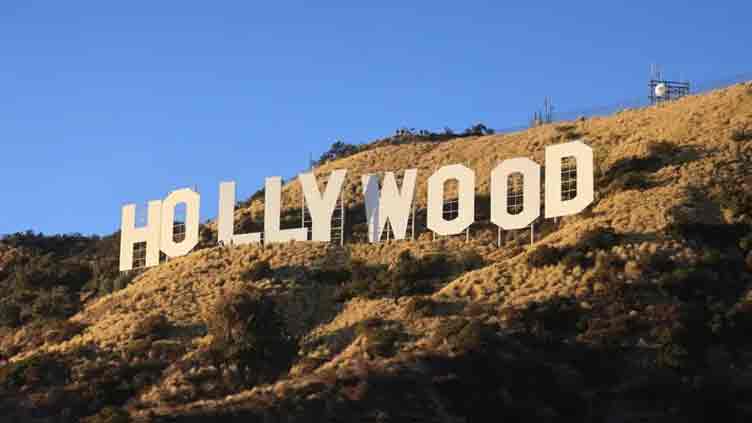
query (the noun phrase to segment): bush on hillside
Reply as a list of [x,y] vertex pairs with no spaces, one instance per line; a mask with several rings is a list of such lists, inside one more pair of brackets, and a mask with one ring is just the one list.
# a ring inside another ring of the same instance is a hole
[[125,411],[119,408],[111,407],[105,407],[94,415],[85,418],[81,420],[81,423],[127,423],[131,422],[130,415]]
[[328,150],[321,155],[319,159],[314,165],[319,166],[327,162],[335,160],[349,156],[358,152],[360,149],[358,146],[340,141],[335,141]]
[[558,264],[564,255],[565,254],[562,249],[544,244],[539,246],[534,250],[528,254],[527,261],[528,265],[535,268],[554,265]]
[[455,272],[449,257],[441,253],[428,254],[416,259],[409,250],[403,250],[384,277],[386,288],[386,294],[396,299],[402,297],[430,293],[433,288],[432,281],[446,278]]
[[133,333],[134,338],[142,338],[157,339],[165,337],[171,326],[164,314],[156,313],[147,316],[136,324]]
[[619,235],[611,228],[599,228],[587,231],[580,236],[576,248],[585,251],[604,250],[608,250],[619,243],[620,239]]
[[661,141],[653,141],[648,144],[647,148],[648,152],[648,156],[661,158],[662,159],[670,159],[678,153],[679,153],[680,149],[676,144],[663,140]]
[[641,254],[638,258],[638,266],[648,272],[653,273],[661,274],[673,271],[676,267],[676,263],[672,259],[670,254],[665,251],[658,251],[652,254]]
[[730,140],[737,142],[742,142],[752,140],[752,130],[748,130],[745,128],[738,128],[731,131]]
[[35,298],[31,304],[30,310],[31,318],[35,320],[50,319],[61,319],[71,317],[79,308],[79,300],[77,294],[69,290],[63,286],[56,286],[49,290],[38,291]]
[[488,128],[484,123],[477,123],[464,130],[459,136],[478,136],[491,135],[495,133],[494,129]]
[[494,334],[492,328],[484,325],[477,320],[464,318],[453,318],[443,320],[429,341],[432,348],[437,348],[443,345],[456,352],[461,353],[479,352],[484,350],[491,344]]
[[471,253],[454,258],[442,253],[433,253],[417,258],[408,250],[404,250],[389,266],[381,265],[370,265],[353,259],[347,272],[341,274],[350,276],[350,282],[338,287],[337,298],[342,301],[356,296],[370,298],[390,297],[396,300],[402,297],[416,295],[427,294],[433,291],[435,282],[447,279],[458,272],[465,271],[474,266],[479,266],[482,260]]
[[611,191],[644,190],[652,187],[653,185],[648,174],[644,172],[630,172],[617,176],[607,189]]
[[55,385],[61,385],[67,382],[70,376],[70,372],[68,368],[58,356],[51,354],[38,354],[27,358],[9,363],[4,366],[0,367],[0,388],[8,390],[20,390],[24,387],[39,387]]
[[420,318],[432,316],[437,309],[437,305],[436,301],[429,297],[420,297],[416,296],[411,298],[410,299],[405,306],[406,312],[411,316],[416,318]]
[[241,288],[221,294],[215,304],[207,322],[208,331],[212,336],[211,350],[215,357],[226,362],[217,364],[235,364],[238,368],[240,380],[246,385],[271,380],[288,369],[296,352],[294,341],[286,332],[283,321],[276,309],[276,302],[260,290],[248,288]]
[[271,266],[267,260],[255,260],[243,273],[241,278],[245,281],[257,281],[268,277],[272,275]]
[[334,267],[319,267],[311,270],[311,278],[314,280],[324,284],[333,285],[340,285],[352,279],[352,274],[351,269]]
[[80,322],[76,322],[68,320],[51,320],[53,321],[48,321],[39,327],[38,331],[42,334],[44,342],[51,343],[59,343],[67,341],[83,332],[86,327],[86,325]]
[[0,326],[15,328],[21,323],[21,313],[22,309],[21,306],[14,302],[6,299],[6,300],[0,303]]
[[607,187],[607,192],[619,189],[645,189],[650,187],[648,180],[648,175],[657,171],[666,165],[669,161],[673,160],[680,151],[679,147],[672,143],[666,141],[650,142],[647,147],[647,155],[643,157],[630,157],[619,159],[607,170],[600,172],[598,186]]
[[365,341],[365,349],[370,356],[387,357],[391,357],[397,352],[397,343],[400,338],[401,333],[394,328],[387,325],[387,323],[379,319],[368,319],[360,322],[356,325],[356,334],[363,337]]
[[529,303],[526,307],[512,312],[512,320],[522,325],[525,331],[538,338],[545,340],[550,340],[553,338],[562,338],[577,332],[583,327],[581,322],[582,312],[578,302],[573,297],[557,297],[546,301]]
[[477,251],[473,250],[463,250],[459,253],[458,262],[464,271],[469,271],[481,268],[486,264],[483,258]]
[[672,221],[665,229],[667,234],[677,239],[682,239],[695,242],[712,248],[721,249],[738,246],[745,233],[749,230],[749,226],[742,224],[711,224],[694,222]]

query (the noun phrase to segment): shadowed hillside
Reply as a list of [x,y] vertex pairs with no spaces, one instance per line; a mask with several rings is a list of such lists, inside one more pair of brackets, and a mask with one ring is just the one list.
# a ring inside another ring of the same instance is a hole
[[[344,193],[351,236],[343,247],[319,243],[225,248],[211,244],[213,223],[202,229],[202,249],[130,277],[116,273],[118,238],[52,237],[18,234],[0,242],[1,335],[0,414],[8,421],[71,422],[163,421],[168,422],[448,422],[527,421],[631,422],[748,421],[752,418],[752,292],[752,161],[752,82],[650,108],[624,111],[610,117],[551,124],[512,134],[377,144],[315,168],[317,175],[348,168]],[[502,247],[496,246],[496,228],[486,223],[490,170],[502,159],[527,156],[543,164],[544,146],[581,138],[595,149],[597,200],[583,213],[554,221],[539,221],[533,246],[526,231],[504,235]],[[442,164],[463,163],[476,171],[478,219],[468,243],[463,236],[436,239],[420,228],[417,240],[366,244],[360,174],[419,168],[416,195],[419,217],[425,204],[427,177]],[[301,192],[296,180],[283,186],[283,224],[298,225]],[[239,231],[259,226],[264,204],[256,198],[235,211]]]

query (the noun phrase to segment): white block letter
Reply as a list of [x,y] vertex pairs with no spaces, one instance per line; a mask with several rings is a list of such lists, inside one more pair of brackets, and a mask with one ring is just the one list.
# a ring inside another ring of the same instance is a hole
[[368,238],[370,243],[378,242],[388,219],[396,239],[404,239],[406,234],[408,221],[413,201],[414,195],[417,171],[416,169],[409,169],[404,171],[404,175],[401,190],[397,185],[393,172],[385,172],[382,190],[379,193],[378,176],[370,174],[362,175],[362,182],[365,197],[366,213],[368,224]]
[[340,195],[347,171],[345,170],[336,170],[330,173],[330,174],[323,197],[319,190],[314,173],[303,173],[299,175],[299,178],[307,207],[311,216],[312,224],[312,241],[320,241],[329,242],[331,238],[331,218]]
[[273,243],[286,242],[290,240],[302,241],[306,241],[307,237],[307,228],[297,228],[282,230],[280,229],[281,199],[281,177],[269,177],[265,179],[264,229],[265,243]]
[[131,270],[133,265],[133,247],[135,243],[142,242],[146,242],[146,249],[145,266],[148,267],[154,266],[159,264],[161,214],[162,202],[158,200],[148,202],[148,219],[146,227],[135,228],[135,212],[136,208],[135,204],[127,204],[122,207],[121,225],[120,259],[119,266],[119,270],[124,271]]
[[[545,217],[549,218],[577,214],[591,204],[594,198],[594,183],[593,152],[591,148],[580,141],[570,142],[546,147],[545,154],[546,179],[545,188]],[[576,164],[576,197],[565,201],[562,200],[562,159],[568,157],[574,157]]]
[[[162,216],[161,239],[160,248],[168,257],[172,258],[182,256],[188,253],[198,244],[199,232],[200,195],[192,190],[186,188],[171,192],[165,199],[162,204]],[[185,228],[185,238],[179,242],[175,242],[173,235],[174,229],[174,223],[175,207],[181,203],[185,204],[186,215]]]
[[[528,158],[515,158],[504,161],[495,167],[491,174],[491,221],[502,229],[509,230],[525,228],[539,216],[540,212],[540,166]],[[523,182],[522,199],[522,211],[517,214],[510,214],[508,210],[508,182],[510,175],[515,173],[521,173]]]
[[[456,164],[442,167],[428,179],[427,227],[439,235],[452,235],[460,233],[470,226],[474,222],[475,208],[475,176],[473,171],[462,165]],[[445,182],[455,178],[458,182],[458,215],[455,219],[447,220],[443,218],[443,208],[444,186]]]
[[222,182],[220,185],[219,202],[218,225],[218,241],[223,244],[227,245],[231,244],[240,245],[260,242],[261,238],[261,232],[234,235],[234,223],[235,195],[236,187],[235,182]]

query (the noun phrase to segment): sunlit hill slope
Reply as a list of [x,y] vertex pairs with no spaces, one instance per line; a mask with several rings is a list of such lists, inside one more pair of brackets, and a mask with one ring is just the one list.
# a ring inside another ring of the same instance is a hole
[[[315,168],[317,176],[348,168],[344,191],[348,238],[344,247],[320,243],[227,247],[212,244],[213,222],[201,230],[204,241],[195,252],[129,278],[114,271],[118,238],[7,239],[0,244],[0,288],[3,292],[0,383],[0,421],[179,421],[310,422],[645,421],[748,421],[752,416],[752,298],[750,292],[752,262],[752,82],[648,108],[623,111],[612,116],[550,124],[511,134],[466,137],[438,142],[383,142]],[[498,247],[496,228],[488,222],[489,173],[501,159],[527,156],[543,164],[544,146],[580,138],[595,150],[597,200],[583,213],[554,221],[538,221],[532,246],[529,231],[505,232]],[[418,239],[366,244],[360,174],[417,168]],[[461,162],[476,171],[477,218],[468,241],[462,236],[434,239],[423,225],[427,177],[439,166]],[[295,226],[300,214],[300,187],[294,180],[283,187],[283,224]],[[239,231],[260,227],[263,210],[262,198],[247,201],[235,212]]]

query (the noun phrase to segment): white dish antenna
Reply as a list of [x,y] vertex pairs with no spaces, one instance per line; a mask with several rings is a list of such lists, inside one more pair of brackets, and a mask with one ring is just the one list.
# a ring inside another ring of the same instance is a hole
[[654,90],[656,97],[662,98],[666,95],[667,91],[667,87],[665,83],[660,83],[656,85]]

